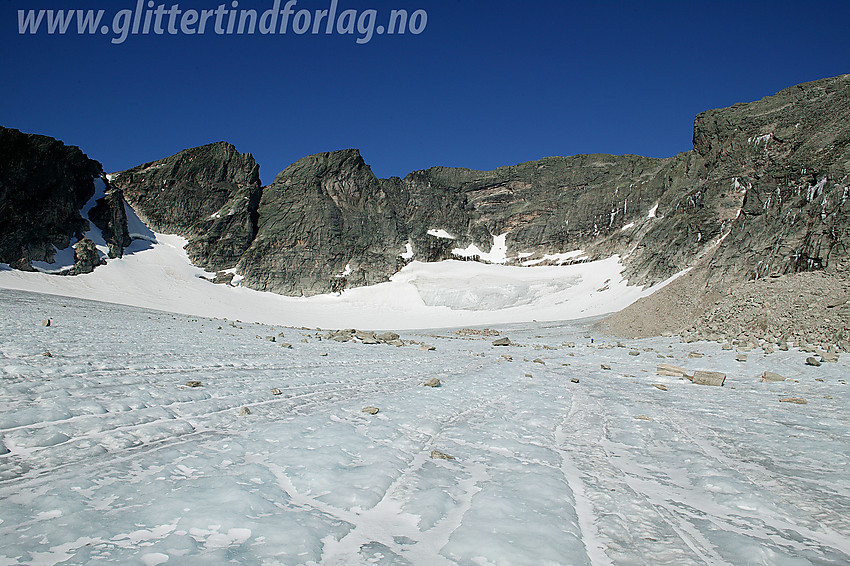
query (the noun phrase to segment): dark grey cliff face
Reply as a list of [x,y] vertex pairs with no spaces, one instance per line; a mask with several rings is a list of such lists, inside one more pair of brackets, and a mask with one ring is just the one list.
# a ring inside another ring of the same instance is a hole
[[485,252],[490,250],[494,236],[507,233],[508,255],[567,251],[596,242],[648,212],[664,189],[656,178],[666,161],[636,156],[580,155],[571,157],[554,157],[487,172],[461,169],[435,168],[408,175],[402,183],[406,214],[415,250],[422,248],[429,228],[443,228],[456,237],[460,248],[472,243]]
[[239,263],[238,272],[245,276],[244,284],[253,288],[291,295],[310,295],[340,290],[346,286],[361,286],[384,281],[401,267],[398,255],[405,251],[406,229],[390,196],[395,189],[396,181],[378,180],[356,150],[347,150],[304,157],[279,174],[274,183],[264,188],[260,204],[257,236]]
[[196,265],[212,270],[233,268],[252,242],[256,232],[257,209],[261,193],[259,167],[250,154],[239,154],[231,144],[220,142],[183,151],[173,156],[136,167],[113,176],[112,182],[115,187],[122,190],[127,201],[142,219],[155,231],[180,234],[189,240],[187,251],[191,259]]
[[[654,283],[706,257],[709,287],[794,272],[836,268],[847,262],[850,221],[848,187],[850,176],[850,74],[796,86],[755,102],[705,112],[696,117],[694,128],[694,150],[672,158],[658,175],[666,187],[659,200],[658,219],[641,223],[635,230],[619,235],[619,253],[627,253],[625,274],[632,283]],[[630,253],[624,247],[635,246]]]
[[80,214],[81,209],[95,193],[94,179],[102,173],[102,167],[98,162],[88,158],[79,148],[65,144],[47,136],[21,133],[17,130],[0,127],[0,261],[20,269],[31,270],[31,261],[53,261],[55,250],[67,248],[74,238],[81,238],[89,228],[89,223]]
[[635,284],[655,283],[706,258],[709,286],[727,285],[739,281],[794,272],[836,268],[847,262],[850,221],[848,190],[850,175],[850,74],[793,87],[759,101],[705,112],[696,117],[694,128],[694,150],[669,159],[653,180],[662,190],[656,219],[638,219],[634,228],[591,243],[588,249],[603,252],[615,251],[625,255],[626,277]]

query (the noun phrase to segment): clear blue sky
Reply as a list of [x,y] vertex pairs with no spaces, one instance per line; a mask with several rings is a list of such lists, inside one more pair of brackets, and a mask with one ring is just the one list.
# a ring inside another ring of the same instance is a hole
[[[380,24],[394,7],[428,12],[427,28],[419,35],[376,36],[359,46],[354,35],[281,35],[131,35],[121,45],[112,45],[111,35],[19,35],[17,9],[59,8],[104,9],[110,25],[115,11],[134,8],[137,0],[0,0],[0,71],[0,125],[50,135],[80,147],[110,172],[170,155],[179,150],[219,140],[229,141],[259,160],[263,181],[269,183],[280,170],[306,154],[356,146],[378,176],[404,175],[413,170],[442,165],[487,169],[548,156],[598,152],[668,156],[691,149],[693,116],[704,110],[757,99],[798,83],[850,72],[850,2],[620,2],[420,0],[339,0],[339,9],[377,9]],[[175,0],[183,10],[216,9],[218,0]],[[332,0],[298,0],[296,9],[328,9]],[[274,0],[240,0],[239,9],[267,10]]]

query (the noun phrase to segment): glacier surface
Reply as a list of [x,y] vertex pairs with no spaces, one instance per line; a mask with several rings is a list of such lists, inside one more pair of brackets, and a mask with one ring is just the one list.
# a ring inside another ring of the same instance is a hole
[[[452,329],[403,331],[404,347],[320,340],[320,331],[230,321],[12,290],[0,290],[0,564],[253,564],[676,565],[817,565],[850,563],[850,431],[847,359],[808,368],[803,352],[752,353],[744,364],[715,344],[682,344],[661,338],[629,341],[622,347],[593,331],[593,320],[508,324],[497,328],[516,344],[494,348],[491,336],[458,334]],[[707,387],[654,373],[659,362],[728,373],[725,387]],[[766,370],[782,373],[789,381],[763,384],[756,377]],[[778,402],[785,397],[806,397],[805,405]],[[422,387],[433,376],[443,381],[439,388]],[[375,416],[360,411],[369,405],[381,409]],[[456,459],[432,459],[433,449]],[[690,359],[693,349],[706,357]]]

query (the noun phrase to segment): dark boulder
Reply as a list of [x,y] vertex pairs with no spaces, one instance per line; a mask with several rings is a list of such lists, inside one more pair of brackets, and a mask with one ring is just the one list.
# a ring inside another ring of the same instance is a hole
[[75,265],[69,270],[62,273],[64,275],[79,275],[93,272],[96,267],[105,263],[101,258],[99,253],[93,241],[88,238],[83,238],[74,245],[75,259]]

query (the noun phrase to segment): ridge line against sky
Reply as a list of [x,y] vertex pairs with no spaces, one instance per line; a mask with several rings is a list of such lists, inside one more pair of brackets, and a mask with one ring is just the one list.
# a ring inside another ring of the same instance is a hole
[[[18,9],[132,10],[137,0],[7,0],[0,2],[0,50],[15,55],[0,62],[8,87],[0,92],[0,125],[52,136],[80,148],[110,171],[122,170],[222,139],[257,158],[264,183],[305,154],[357,147],[377,176],[385,178],[440,165],[486,170],[556,155],[603,153],[668,157],[692,149],[692,123],[698,112],[764,98],[792,85],[850,72],[849,2],[719,2],[709,6],[678,2],[489,2],[450,0],[298,0],[291,8],[315,13],[338,4],[338,10],[375,11],[379,23],[393,10],[426,11],[428,23],[416,34],[374,35],[365,45],[356,41],[362,34],[318,33],[263,35],[131,35],[118,46],[106,35],[18,33]],[[238,0],[238,9],[268,10],[274,0]],[[182,9],[216,9],[219,1],[191,0],[179,3]]]

